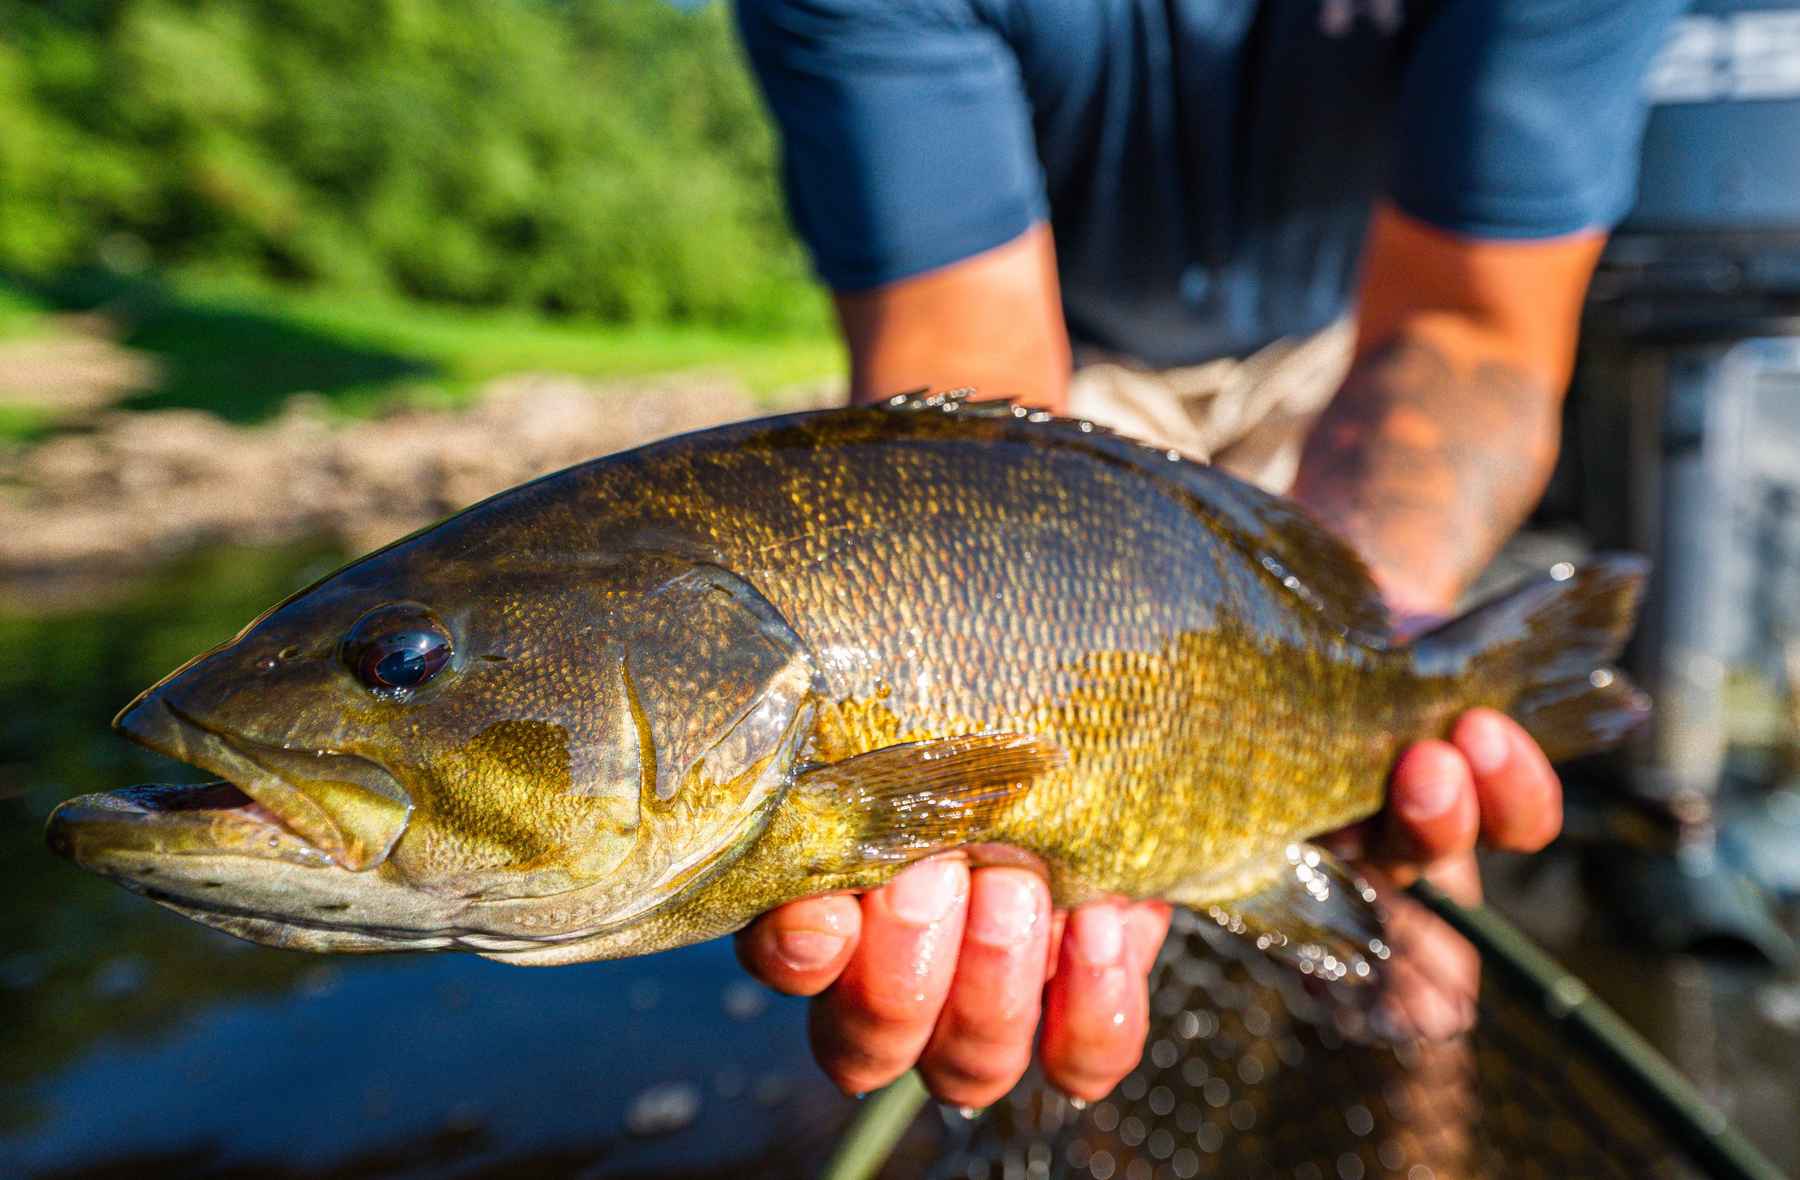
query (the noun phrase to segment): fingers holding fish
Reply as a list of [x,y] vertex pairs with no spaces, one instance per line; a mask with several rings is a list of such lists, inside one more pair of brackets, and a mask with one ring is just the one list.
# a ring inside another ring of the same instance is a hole
[[835,982],[842,973],[858,943],[862,925],[862,910],[858,898],[848,895],[830,895],[793,901],[764,915],[738,935],[736,948],[740,962],[756,978],[778,991],[795,996],[814,996]]
[[1410,746],[1397,761],[1391,778],[1386,847],[1369,850],[1374,860],[1386,865],[1399,884],[1409,884],[1424,866],[1473,850],[1480,830],[1481,814],[1473,773],[1463,752],[1443,741],[1421,741]]
[[1047,989],[1042,1054],[1045,1072],[1052,1084],[1078,1099],[1097,1099],[1109,1092],[1138,1062],[1147,1028],[1148,1012],[1147,975],[1168,924],[1167,906],[1096,903],[1072,911],[1061,945],[1057,973]]
[[1475,709],[1461,716],[1452,732],[1451,741],[1469,762],[1480,810],[1482,840],[1494,848],[1516,852],[1536,852],[1552,841],[1562,828],[1562,797],[1560,781],[1544,752],[1515,721],[1491,709]]
[[838,982],[814,1001],[810,1023],[814,1054],[828,1076],[846,1092],[860,1093],[881,1087],[901,1075],[917,1061],[924,1050],[949,993],[963,935],[970,888],[970,869],[960,857],[932,858],[908,868],[887,885],[862,896],[862,934]]
[[1039,1020],[1051,929],[1051,906],[1048,886],[1038,874],[1018,867],[988,867],[972,873],[968,916],[950,993],[918,1067],[930,1090],[941,1100],[968,1106],[985,1106],[1005,1095],[1027,1069]]
[[[1481,973],[1481,959],[1474,946],[1417,901],[1398,891],[1379,874],[1373,875],[1387,913],[1387,935],[1393,947],[1382,1001],[1390,1023],[1407,1036],[1433,1040],[1446,1040],[1469,1031],[1475,1023]],[[1465,904],[1478,904],[1481,896],[1479,873],[1473,853],[1465,853],[1438,864],[1429,875],[1434,884]]]

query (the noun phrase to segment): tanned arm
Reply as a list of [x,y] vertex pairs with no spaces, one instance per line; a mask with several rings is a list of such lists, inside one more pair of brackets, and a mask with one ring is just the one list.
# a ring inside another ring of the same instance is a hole
[[942,390],[971,385],[987,398],[1004,396],[1060,412],[1066,406],[1071,352],[1062,313],[1052,238],[1048,227],[1039,223],[1017,239],[963,261],[871,291],[835,294],[834,301],[851,357],[851,398],[861,404],[922,386]]
[[1292,494],[1363,553],[1390,601],[1404,611],[1444,613],[1520,524],[1544,490],[1557,454],[1562,397],[1572,365],[1581,303],[1604,239],[1598,232],[1532,242],[1476,241],[1441,232],[1386,206],[1376,212],[1365,248],[1356,366],[1309,436]]

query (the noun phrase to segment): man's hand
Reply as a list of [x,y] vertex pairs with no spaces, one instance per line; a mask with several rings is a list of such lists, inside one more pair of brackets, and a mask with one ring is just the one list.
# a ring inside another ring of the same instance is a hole
[[[739,936],[739,956],[753,974],[781,992],[815,996],[811,1025],[815,1053],[828,1075],[846,1091],[860,1093],[882,1086],[916,1063],[932,1092],[944,1101],[979,1107],[1001,1098],[1026,1070],[1041,1019],[1043,1067],[1051,1083],[1075,1097],[1095,1099],[1109,1092],[1138,1061],[1147,1027],[1147,976],[1168,927],[1167,905],[1103,903],[1052,914],[1047,887],[1037,874],[1015,867],[973,868],[953,855],[913,865],[887,886],[860,897],[838,895],[795,902],[773,911]],[[1560,784],[1542,754],[1514,722],[1489,710],[1476,710],[1461,718],[1448,741],[1417,743],[1396,764],[1387,812],[1363,830],[1342,834],[1403,882],[1423,871],[1466,901],[1480,896],[1471,856],[1479,835],[1494,847],[1529,853],[1549,842],[1560,826]],[[1471,951],[1430,916],[1396,897],[1398,1001],[1417,1031],[1446,1037],[1468,1026],[1479,965]]]
[[1018,867],[974,868],[953,854],[912,865],[887,886],[860,897],[834,896],[798,901],[771,912],[740,936],[739,953],[746,966],[767,984],[791,994],[815,995],[811,1024],[814,1053],[829,1076],[848,1093],[880,1088],[916,1064],[938,1098],[967,1106],[984,1106],[1004,1095],[1028,1067],[1041,1017],[1045,1068],[1057,1085],[1080,1097],[1104,1095],[1137,1061],[1147,1026],[1146,976],[1168,929],[1169,907],[1159,903],[1102,903],[1052,915],[1048,888],[1037,873]]

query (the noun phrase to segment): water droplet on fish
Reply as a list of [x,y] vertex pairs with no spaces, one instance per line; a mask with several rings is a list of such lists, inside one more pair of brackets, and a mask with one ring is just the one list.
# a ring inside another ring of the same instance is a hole
[[1575,571],[1572,563],[1565,561],[1559,561],[1551,566],[1549,574],[1552,579],[1559,582],[1567,580],[1572,577]]
[[1609,669],[1596,669],[1589,674],[1589,681],[1591,686],[1596,689],[1603,689],[1610,686],[1614,682],[1615,676]]
[[632,1134],[645,1137],[669,1134],[683,1129],[692,1124],[698,1114],[701,1102],[701,1093],[697,1087],[687,1082],[672,1082],[654,1086],[636,1096],[628,1107],[624,1118],[626,1129]]
[[1790,1029],[1800,1029],[1800,984],[1778,984],[1765,987],[1758,992],[1756,1001],[1759,1013],[1766,1021],[1779,1027]]

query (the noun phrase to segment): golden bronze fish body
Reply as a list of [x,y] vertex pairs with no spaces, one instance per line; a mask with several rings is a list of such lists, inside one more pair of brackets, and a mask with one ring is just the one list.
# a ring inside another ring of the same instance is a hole
[[[1022,851],[1044,866],[1061,903],[1107,894],[1233,905],[1220,919],[1273,930],[1292,907],[1234,903],[1335,873],[1289,846],[1377,811],[1396,750],[1472,704],[1527,705],[1566,747],[1603,741],[1642,708],[1603,665],[1623,639],[1641,570],[1624,558],[1496,605],[1485,623],[1410,647],[1389,644],[1384,610],[1358,560],[1294,507],[1208,468],[1077,423],[951,398],[755,421],[652,444],[519,487],[344,568],[151,689],[119,719],[128,735],[226,775],[315,856],[303,864],[226,852],[194,836],[171,852],[166,814],[76,799],[51,823],[53,844],[192,916],[255,939],[320,950],[459,947],[527,963],[637,954],[712,937],[798,895],[878,884],[915,856],[963,844]],[[409,676],[443,662],[416,690],[371,689],[372,659]],[[1541,621],[1576,630],[1546,672]]]

